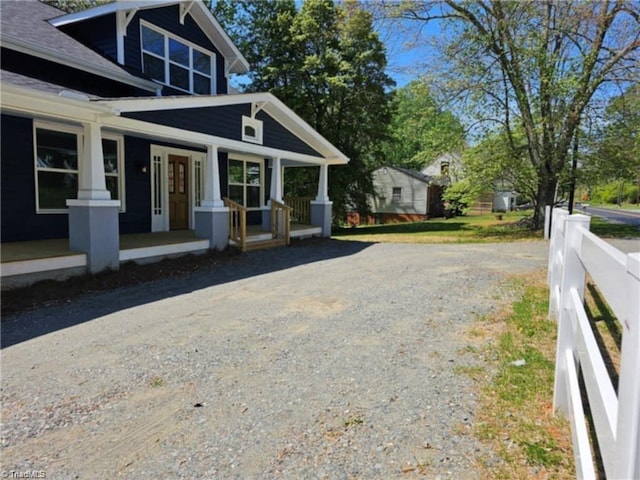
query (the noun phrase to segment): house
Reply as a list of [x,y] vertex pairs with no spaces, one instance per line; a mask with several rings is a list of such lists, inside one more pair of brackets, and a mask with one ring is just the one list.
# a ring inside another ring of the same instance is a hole
[[[249,65],[202,1],[129,0],[112,2],[69,15],[37,0],[0,1],[2,213],[1,226],[3,287],[17,280],[116,269],[121,262],[238,246],[244,250],[254,241],[269,245],[277,237],[288,243],[289,236],[330,236],[332,203],[328,197],[328,166],[348,163],[348,158],[270,93],[237,94],[229,88],[230,75],[247,73]],[[291,225],[292,207],[284,205],[282,195],[287,169],[302,166],[319,168],[317,198],[302,205],[298,202],[294,216],[304,224]]]
[[435,178],[439,178],[439,184],[446,185],[457,182],[463,178],[462,159],[461,154],[454,152],[448,152],[441,155],[420,170],[420,174]]
[[392,166],[384,166],[374,171],[372,177],[375,193],[370,200],[372,212],[379,222],[384,223],[419,221],[430,218],[445,215],[441,198],[442,194],[442,185],[438,183],[437,178],[425,175],[419,172],[404,168]]

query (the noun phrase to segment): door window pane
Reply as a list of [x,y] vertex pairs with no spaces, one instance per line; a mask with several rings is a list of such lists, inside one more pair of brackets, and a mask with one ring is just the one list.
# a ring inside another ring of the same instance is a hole
[[253,208],[260,207],[260,186],[247,186],[247,203],[246,208]]

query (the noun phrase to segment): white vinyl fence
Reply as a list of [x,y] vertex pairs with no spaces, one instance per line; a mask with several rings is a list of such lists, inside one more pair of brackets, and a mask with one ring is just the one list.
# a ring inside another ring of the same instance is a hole
[[[589,231],[590,217],[581,214],[569,215],[566,210],[554,209],[551,223],[548,277],[550,292],[549,316],[558,321],[558,337],[554,394],[554,410],[563,412],[571,423],[577,477],[581,479],[595,479],[596,475],[589,440],[577,372],[581,371],[602,461],[607,479],[612,480],[640,479],[640,253],[624,254]],[[621,360],[617,394],[614,388],[597,344],[584,308],[585,277],[587,273],[603,295],[621,325],[622,333]]]

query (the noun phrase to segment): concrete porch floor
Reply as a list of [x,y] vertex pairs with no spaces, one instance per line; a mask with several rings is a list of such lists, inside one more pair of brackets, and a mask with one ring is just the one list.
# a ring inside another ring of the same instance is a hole
[[[82,253],[70,250],[68,238],[33,241],[7,242],[0,245],[0,258],[2,263],[75,255]],[[182,230],[180,231],[160,232],[120,235],[120,250],[125,250],[183,243],[197,241],[193,230]]]
[[[82,252],[70,250],[68,238],[56,239],[33,241],[9,242],[0,244],[0,261],[4,263],[61,257],[82,254]],[[194,230],[176,230],[176,231],[130,234],[120,235],[120,251],[142,249],[202,241],[196,237]],[[296,224],[291,223],[291,236],[295,238],[314,235],[320,233],[319,227],[314,227],[310,225]],[[260,225],[247,225],[247,234],[250,239],[268,233],[262,230]]]

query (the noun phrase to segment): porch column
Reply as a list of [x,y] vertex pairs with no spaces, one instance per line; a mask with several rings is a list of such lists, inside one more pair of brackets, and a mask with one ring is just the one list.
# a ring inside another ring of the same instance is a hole
[[328,194],[328,164],[324,164],[320,166],[320,172],[318,186],[318,193],[315,201],[311,201],[311,221],[312,225],[321,227],[322,230],[321,235],[324,237],[331,237],[332,211],[332,203],[329,199]]
[[94,122],[84,124],[84,146],[80,157],[79,170],[78,199],[67,199],[69,230],[69,243],[71,249],[85,252],[87,256],[87,268],[89,273],[95,273],[108,268],[119,269],[119,200],[111,200],[110,193],[106,188],[100,123]]
[[218,150],[217,146],[209,145],[207,148],[207,154],[205,166],[205,174],[204,197],[201,205],[204,207],[225,207],[221,197],[220,181],[218,155]]
[[262,231],[269,231],[271,227],[271,199],[274,199],[279,202],[283,202],[282,195],[282,171],[281,167],[282,163],[280,157],[274,157],[271,161],[271,167],[272,171],[271,173],[270,192],[269,199],[266,206],[262,210]]
[[270,197],[275,199],[277,201],[282,202],[282,180],[281,157],[276,157],[272,159],[271,193]]
[[200,206],[194,209],[195,225],[195,233],[197,237],[209,239],[211,249],[223,250],[228,245],[229,225],[228,215],[229,209],[225,207],[221,195],[219,167],[218,152],[218,147],[214,145],[208,145],[205,166],[205,176],[204,197]]

